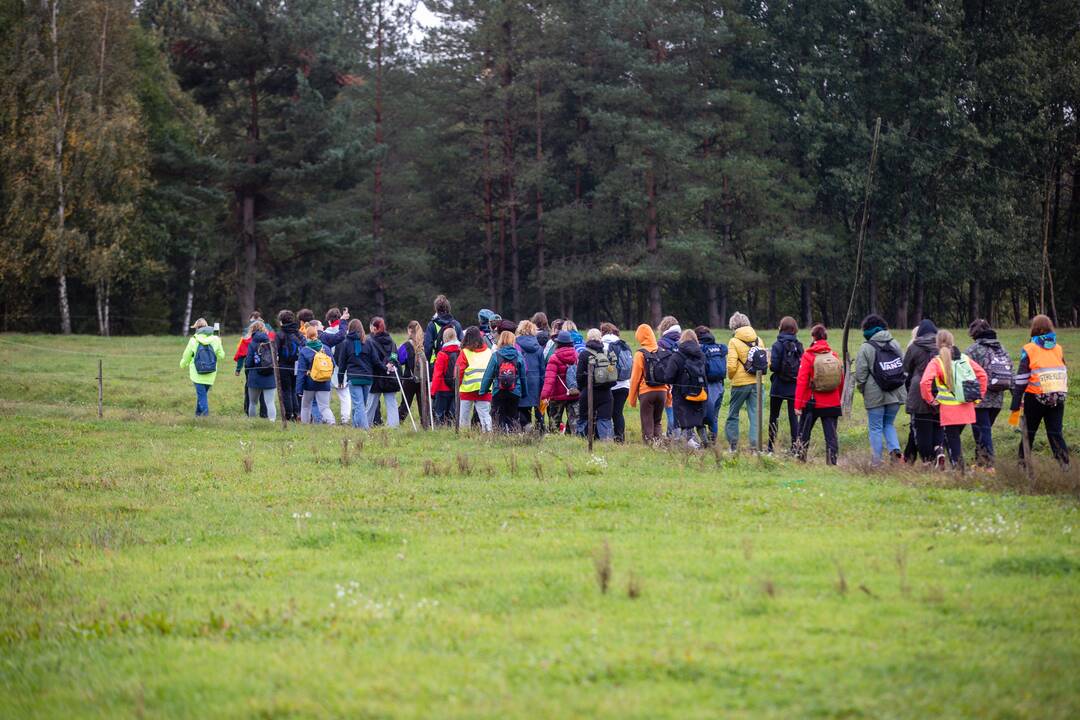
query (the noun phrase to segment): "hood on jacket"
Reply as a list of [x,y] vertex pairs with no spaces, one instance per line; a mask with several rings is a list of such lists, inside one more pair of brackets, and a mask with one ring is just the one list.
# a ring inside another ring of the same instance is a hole
[[532,354],[540,351],[540,345],[537,337],[528,335],[517,336],[516,340],[518,345],[524,353]]
[[446,326],[452,325],[455,319],[451,313],[437,313],[432,316],[432,321],[439,325]]
[[210,344],[215,336],[214,336],[212,327],[208,326],[196,331],[193,337],[201,344]]
[[361,341],[360,333],[356,331],[351,332],[347,332],[346,339],[352,341]]
[[322,349],[323,345],[321,341],[316,339],[306,341],[306,347],[307,347],[317,352]]
[[992,330],[984,330],[984,331],[977,333],[973,340],[977,341],[988,340],[997,341],[997,335],[996,331]]
[[647,324],[640,324],[635,332],[635,337],[641,347],[647,351],[654,352],[657,350],[657,341],[652,327]]
[[784,332],[780,332],[777,337],[777,341],[797,341],[797,337],[794,333]]
[[603,352],[604,348],[602,341],[590,340],[585,343],[585,348],[598,352]]
[[917,327],[917,331],[916,336],[920,338],[924,336],[931,335],[936,336],[938,329],[932,321],[928,319],[923,319]]
[[703,359],[704,357],[699,342],[679,342],[678,347],[679,352],[691,359]]
[[369,339],[381,349],[388,356],[392,354],[394,350],[394,343],[392,338],[386,331],[370,334]]
[[1033,336],[1031,341],[1046,349],[1053,349],[1056,345],[1056,333],[1052,331],[1051,332],[1038,336]]
[[[893,341],[893,337],[888,329],[882,329],[873,334],[868,340],[877,343],[887,343]],[[934,339],[934,345],[936,348],[936,336]]]
[[567,345],[565,346],[561,346],[552,354],[551,359],[558,359],[563,363],[569,365],[576,364],[578,357],[576,349],[571,345]]
[[734,333],[734,337],[749,346],[757,338],[757,334],[751,325],[739,327]]
[[584,343],[584,337],[578,330],[569,331],[569,334],[576,346]]
[[931,354],[937,354],[936,332],[934,335],[925,335],[917,337],[917,338],[913,344],[918,346],[925,351]]
[[601,342],[609,345],[613,343],[618,342],[621,340],[620,336],[613,334],[606,334],[602,336]]
[[452,340],[454,341],[449,341],[443,344],[439,352],[442,353],[456,352],[460,352],[460,341],[456,340]]
[[711,332],[704,332],[698,335],[698,340],[700,344],[718,344],[715,339]]
[[807,348],[807,352],[818,354],[831,353],[832,350],[827,341],[823,339],[821,340],[816,340]]
[[677,323],[668,329],[663,335],[665,337],[676,339],[680,337],[682,333],[682,329]]
[[250,338],[250,344],[254,345],[256,348],[261,344],[268,343],[270,342],[268,333],[260,331],[252,334]]
[[281,331],[283,335],[295,334],[299,334],[299,323],[294,321],[295,322],[284,323],[281,327]]
[[502,360],[513,361],[520,359],[520,355],[517,349],[512,346],[499,347],[495,354]]

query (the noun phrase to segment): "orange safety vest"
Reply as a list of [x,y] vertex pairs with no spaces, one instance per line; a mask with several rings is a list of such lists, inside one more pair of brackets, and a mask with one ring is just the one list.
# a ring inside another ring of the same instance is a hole
[[1048,349],[1033,342],[1026,344],[1023,348],[1028,358],[1030,370],[1030,378],[1026,389],[1027,393],[1037,394],[1064,393],[1068,390],[1067,372],[1062,349],[1060,345],[1056,345],[1052,348]]

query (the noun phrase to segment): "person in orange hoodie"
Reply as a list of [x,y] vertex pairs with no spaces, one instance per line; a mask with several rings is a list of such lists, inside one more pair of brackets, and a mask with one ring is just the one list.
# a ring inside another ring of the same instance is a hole
[[657,352],[658,344],[653,330],[648,324],[640,324],[634,334],[641,348],[634,355],[630,380],[628,402],[631,407],[638,407],[640,400],[640,413],[643,441],[647,444],[662,437],[661,423],[665,408],[671,404],[670,385],[652,385],[645,380],[645,352],[652,353]]
[[[945,330],[939,330],[937,337],[939,355],[931,360],[927,366],[920,382],[920,393],[926,403],[939,408],[941,425],[944,431],[946,445],[952,467],[964,470],[963,451],[960,437],[964,426],[976,423],[975,405],[986,393],[988,377],[984,369],[956,348],[953,335]],[[971,385],[977,381],[977,388]]]

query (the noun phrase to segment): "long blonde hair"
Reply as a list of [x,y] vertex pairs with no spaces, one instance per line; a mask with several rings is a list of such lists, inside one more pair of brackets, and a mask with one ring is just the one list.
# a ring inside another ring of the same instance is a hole
[[936,338],[939,351],[938,359],[941,366],[945,386],[952,392],[954,380],[952,368],[953,364],[953,349],[955,345],[954,337],[951,332],[944,330],[939,330]]
[[414,373],[419,373],[421,363],[425,353],[424,346],[424,329],[417,320],[411,320],[407,326],[407,338],[414,348],[414,366],[412,369]]

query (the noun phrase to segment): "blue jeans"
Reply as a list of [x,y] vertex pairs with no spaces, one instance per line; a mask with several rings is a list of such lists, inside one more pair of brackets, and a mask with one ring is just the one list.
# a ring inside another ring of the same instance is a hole
[[666,425],[666,435],[671,438],[674,434],[676,429],[674,415],[672,407],[665,407]]
[[718,416],[722,403],[724,395],[724,385],[722,380],[717,382],[709,382],[707,386],[707,393],[708,397],[705,408],[706,418],[706,424],[715,439],[718,432]]
[[385,425],[390,428],[396,428],[399,424],[397,397],[397,393],[378,393],[369,391],[367,398],[367,419],[369,424],[373,423],[381,398],[386,397],[386,406]]
[[883,446],[887,446],[889,452],[901,450],[894,422],[900,407],[899,403],[888,404],[867,410],[868,418],[868,432],[875,465],[882,463],[883,451]]
[[739,434],[739,410],[745,404],[749,423],[749,436],[751,448],[756,448],[758,441],[757,388],[756,384],[752,384],[730,388],[729,410],[725,426],[725,435],[731,449],[735,450],[738,446]]
[[206,384],[194,383],[196,394],[196,405],[195,416],[205,416],[209,415],[208,400],[208,394],[212,386]]
[[972,425],[972,429],[976,445],[976,459],[977,463],[984,466],[993,467],[995,458],[995,453],[992,435],[992,428],[997,417],[1000,412],[1000,408],[976,408],[976,422]]
[[367,413],[367,405],[370,388],[370,385],[363,385],[349,384],[349,389],[351,404],[351,417],[353,428],[369,429],[370,425]]
[[595,422],[595,437],[600,440],[610,440],[614,439],[614,425],[612,419],[604,418],[597,418]]

